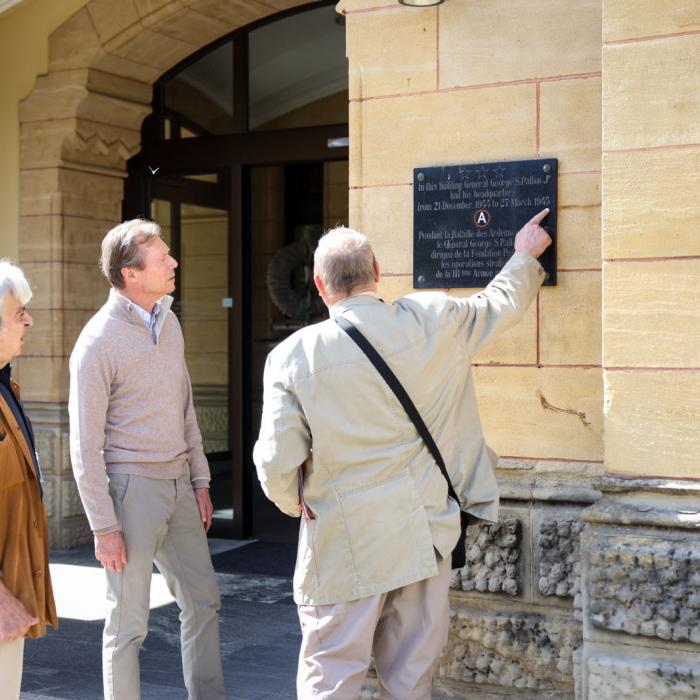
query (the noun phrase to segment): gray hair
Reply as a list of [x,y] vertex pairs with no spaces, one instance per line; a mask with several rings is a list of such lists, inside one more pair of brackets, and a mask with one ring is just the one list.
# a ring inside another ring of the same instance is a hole
[[2,314],[7,296],[12,296],[18,301],[21,306],[28,304],[31,299],[33,294],[29,284],[22,270],[8,259],[5,258],[0,261],[0,326],[2,322]]
[[138,218],[121,223],[110,230],[102,241],[100,267],[103,274],[112,286],[118,289],[123,289],[125,285],[122,269],[128,267],[141,270],[143,266],[143,244],[161,236],[161,229],[157,223],[143,219]]
[[338,227],[327,232],[320,240],[314,255],[314,274],[320,277],[328,292],[332,294],[342,293],[349,295],[355,287],[372,283],[375,279],[375,257],[369,241],[365,235],[355,230],[345,227]]

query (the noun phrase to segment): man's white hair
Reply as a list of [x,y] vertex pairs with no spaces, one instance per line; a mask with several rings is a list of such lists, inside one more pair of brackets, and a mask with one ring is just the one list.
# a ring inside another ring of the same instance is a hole
[[0,262],[0,325],[2,322],[2,314],[4,309],[5,301],[8,296],[12,296],[18,301],[21,306],[28,304],[32,297],[32,291],[28,282],[22,270],[7,259],[2,259]]
[[349,295],[354,288],[372,283],[375,279],[375,257],[369,241],[365,235],[355,230],[345,227],[338,227],[327,232],[320,240],[314,255],[314,274],[320,277],[327,291],[333,295],[342,293]]

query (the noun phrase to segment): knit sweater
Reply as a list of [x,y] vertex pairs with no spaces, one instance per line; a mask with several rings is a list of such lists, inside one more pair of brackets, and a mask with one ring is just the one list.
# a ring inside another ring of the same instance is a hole
[[107,473],[133,474],[153,478],[178,479],[188,467],[193,487],[208,487],[210,474],[193,405],[191,384],[185,362],[183,336],[178,320],[170,309],[172,297],[162,298],[154,335],[149,331],[131,301],[112,290],[108,301],[86,325],[78,338],[70,359],[70,446],[72,465],[79,492],[91,527],[96,532],[108,532],[119,527],[108,486]]

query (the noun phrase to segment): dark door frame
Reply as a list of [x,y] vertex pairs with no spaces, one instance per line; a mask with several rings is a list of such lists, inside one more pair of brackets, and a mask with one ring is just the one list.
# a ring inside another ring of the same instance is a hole
[[[251,286],[249,172],[252,166],[348,160],[348,147],[335,148],[327,146],[329,139],[347,138],[347,124],[222,136],[209,136],[145,144],[142,152],[129,161],[123,206],[124,219],[140,216],[150,218],[150,200],[159,198],[208,206],[227,207],[229,212],[229,266],[228,295],[234,300],[229,312],[229,441],[233,474],[232,498],[234,514],[230,535],[235,538],[250,537],[252,529],[252,458],[250,402],[251,365],[248,335],[250,331],[250,292]],[[178,175],[221,172],[220,186],[193,180],[184,182]],[[179,207],[172,207],[173,217],[178,215]],[[176,243],[172,252],[178,253]]]

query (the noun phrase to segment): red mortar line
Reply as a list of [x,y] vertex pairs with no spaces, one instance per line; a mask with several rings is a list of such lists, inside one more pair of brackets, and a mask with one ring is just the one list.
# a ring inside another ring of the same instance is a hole
[[594,460],[576,459],[565,457],[540,457],[522,456],[504,455],[500,455],[500,458],[505,459],[519,459],[537,461],[557,461],[581,463],[604,464],[603,460]]
[[695,260],[700,259],[700,255],[694,255],[692,256],[669,256],[657,257],[635,258],[605,258],[604,262],[614,263],[647,262],[674,261],[681,260]]
[[571,175],[595,174],[599,175],[601,174],[601,170],[590,170],[586,171],[579,171],[559,172],[558,175],[560,177]]
[[440,90],[440,8],[438,5],[436,8],[436,85],[438,90]]
[[612,372],[622,371],[629,372],[641,372],[645,373],[654,372],[700,372],[700,367],[639,367],[611,366],[613,367],[604,366],[603,369]]
[[348,190],[358,190],[370,188],[390,187],[411,186],[414,184],[411,182],[404,182],[402,183],[391,183],[383,184],[385,183],[354,186],[350,186]]
[[384,99],[388,99],[417,96],[429,94],[476,90],[491,88],[508,87],[522,85],[527,85],[538,84],[544,82],[552,82],[570,80],[586,79],[596,77],[601,77],[603,73],[597,72],[595,73],[587,73],[524,79],[520,80],[491,83],[487,83],[419,91],[372,96],[363,98],[354,98],[349,100],[350,103],[355,102],[364,102]]
[[632,38],[603,42],[603,46],[612,46],[639,43],[649,41],[666,39],[680,37],[700,35],[700,30],[693,30],[689,31],[666,34]]
[[693,143],[691,144],[674,144],[655,146],[614,149],[606,149],[602,151],[603,154],[614,153],[627,153],[642,152],[665,151],[692,149],[696,149],[700,148],[700,143]]
[[388,4],[386,5],[376,6],[367,8],[352,10],[347,10],[343,13],[346,15],[353,14],[357,14],[377,11],[390,9],[391,10],[397,10],[401,9],[393,4]]
[[556,273],[566,273],[589,272],[601,272],[603,268],[572,268],[570,269],[558,268]]
[[601,365],[567,364],[552,364],[530,363],[472,363],[472,367],[499,368],[526,368],[549,369],[601,369]]
[[541,83],[538,81],[536,84],[536,156],[539,157],[540,155],[540,137],[541,107],[540,103],[541,99]]

